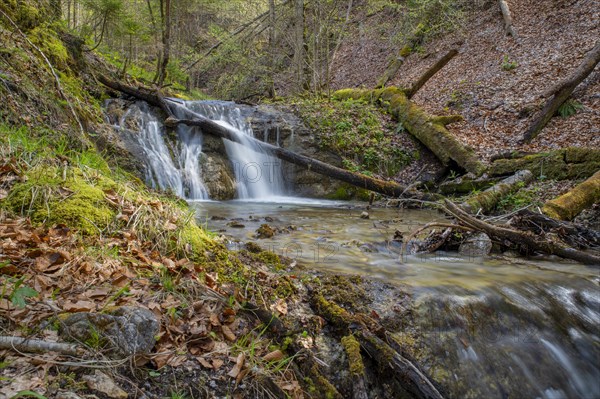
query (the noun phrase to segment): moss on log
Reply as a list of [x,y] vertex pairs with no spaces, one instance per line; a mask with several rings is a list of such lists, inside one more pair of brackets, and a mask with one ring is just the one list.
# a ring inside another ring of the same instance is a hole
[[512,174],[520,170],[526,169],[531,171],[537,179],[541,177],[557,180],[587,178],[593,175],[600,167],[600,150],[575,147],[569,147],[569,148],[529,155],[514,159],[499,159],[493,162],[489,169],[490,176],[502,176]]
[[501,198],[509,194],[517,191],[531,182],[534,178],[532,173],[526,169],[518,172],[514,175],[507,178],[486,190],[474,196],[462,204],[461,207],[469,213],[476,213],[481,212],[486,213],[494,209]]
[[485,166],[478,160],[473,151],[469,149],[452,136],[445,126],[448,121],[428,114],[410,100],[402,89],[395,87],[389,87],[382,89],[369,90],[361,89],[344,89],[334,93],[334,97],[338,99],[360,99],[380,104],[415,137],[436,155],[436,156],[445,166],[453,162],[463,169],[478,176],[484,172]]
[[565,194],[561,196],[549,201],[543,206],[542,211],[547,215],[555,219],[566,220],[571,220],[583,210],[591,206],[595,203],[600,201],[600,169],[594,175]]

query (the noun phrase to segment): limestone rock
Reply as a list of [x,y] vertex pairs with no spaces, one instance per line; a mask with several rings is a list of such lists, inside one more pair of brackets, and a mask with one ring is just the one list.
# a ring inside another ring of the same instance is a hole
[[60,332],[65,338],[69,338],[84,342],[89,341],[95,333],[100,335],[100,339],[110,345],[110,353],[116,356],[124,356],[144,354],[149,353],[155,344],[155,337],[159,330],[159,322],[154,314],[147,309],[134,307],[120,307],[110,313],[96,313],[80,312],[70,315],[63,321]]
[[89,389],[96,391],[105,395],[113,399],[124,399],[128,398],[128,394],[115,383],[110,377],[96,369],[93,375],[86,375],[81,378],[86,382]]
[[478,257],[487,256],[490,252],[492,248],[492,242],[490,238],[484,233],[478,233],[469,237],[463,242],[461,244],[459,248],[459,253],[464,256],[473,257]]

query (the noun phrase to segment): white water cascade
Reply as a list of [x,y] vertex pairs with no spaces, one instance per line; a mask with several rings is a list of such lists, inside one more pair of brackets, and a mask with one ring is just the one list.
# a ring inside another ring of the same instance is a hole
[[[210,199],[202,178],[200,164],[203,156],[202,149],[203,134],[199,128],[179,125],[176,130],[177,136],[175,144],[169,145],[169,141],[165,139],[166,129],[145,103],[138,102],[127,111],[120,119],[118,126],[120,130],[129,133],[130,140],[134,141],[138,150],[138,156],[145,164],[147,182],[153,187],[171,191],[183,198],[193,200],[205,200]],[[223,140],[227,154],[231,162],[236,177],[237,199],[254,199],[265,200],[283,195],[284,187],[280,160],[264,152],[250,139],[254,136],[251,126],[242,116],[240,110],[234,103],[215,101],[191,101],[180,104],[189,110],[228,128],[237,135],[244,144],[234,143],[228,140]],[[139,130],[128,129],[126,121],[136,107],[139,111]],[[175,115],[180,118],[185,119],[185,115]]]
[[[263,151],[251,138],[255,137],[250,125],[242,116],[240,110],[232,103],[216,101],[196,101],[185,103],[186,108],[227,128],[233,132],[239,137],[243,144],[232,142],[228,140],[224,140],[226,150],[233,167],[237,184],[237,199],[266,199],[283,195],[284,189],[281,162],[278,158],[271,156]],[[184,115],[176,115],[182,119]]]

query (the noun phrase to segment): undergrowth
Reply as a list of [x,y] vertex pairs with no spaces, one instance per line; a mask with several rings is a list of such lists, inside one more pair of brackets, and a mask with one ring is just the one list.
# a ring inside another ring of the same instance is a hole
[[0,180],[6,195],[0,202],[0,207],[13,213],[30,217],[34,223],[51,225],[64,224],[85,236],[109,236],[123,230],[133,230],[139,239],[152,242],[156,249],[170,253],[187,254],[191,257],[203,258],[204,250],[214,246],[208,234],[196,224],[193,214],[184,202],[172,195],[161,195],[151,192],[137,179],[125,171],[110,167],[101,154],[92,149],[80,149],[73,145],[72,140],[67,135],[41,128],[32,130],[24,126],[17,128],[0,123],[0,154],[5,163],[3,168],[11,168],[16,176]]
[[419,155],[406,149],[397,141],[397,134],[403,130],[402,126],[396,124],[387,116],[381,113],[377,107],[366,102],[357,100],[333,101],[320,98],[294,100],[293,104],[309,128],[316,132],[319,145],[324,149],[337,153],[342,157],[343,166],[349,170],[366,174],[393,177]]

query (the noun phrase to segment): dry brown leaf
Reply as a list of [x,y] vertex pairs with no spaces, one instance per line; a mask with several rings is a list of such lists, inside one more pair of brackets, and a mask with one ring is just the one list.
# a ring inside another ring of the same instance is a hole
[[72,302],[67,302],[63,304],[62,309],[67,312],[84,312],[94,310],[96,309],[96,305],[94,302],[90,301],[82,300],[80,300],[74,303]]
[[278,361],[284,358],[284,355],[282,351],[280,350],[276,350],[264,355],[262,359],[267,362],[276,361]]
[[232,341],[232,342],[236,340],[236,336],[227,325],[222,325],[221,328],[224,336],[227,340]]
[[227,374],[228,375],[233,378],[237,378],[238,374],[239,375],[243,368],[245,361],[245,354],[242,352],[237,356],[236,363],[233,367]]
[[277,312],[281,315],[286,315],[288,312],[288,308],[287,304],[284,299],[279,299],[270,307],[273,312]]
[[224,364],[224,362],[222,359],[218,358],[215,358],[211,360],[213,367],[216,370],[220,369]]
[[195,357],[201,365],[206,368],[211,369],[213,368],[213,365],[209,362],[202,356]]

